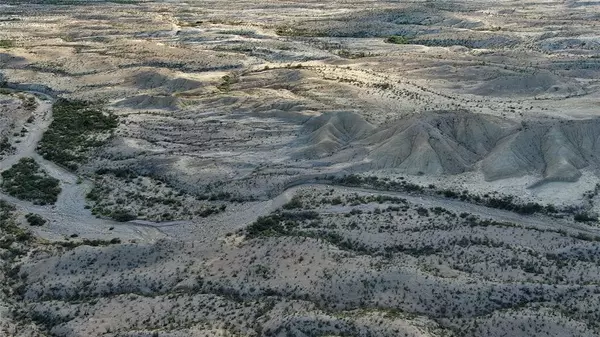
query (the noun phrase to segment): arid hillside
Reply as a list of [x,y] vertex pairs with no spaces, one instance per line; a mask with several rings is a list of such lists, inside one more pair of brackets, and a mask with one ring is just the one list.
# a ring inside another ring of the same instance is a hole
[[6,0],[0,7],[0,336],[20,337],[355,336],[490,337],[513,336],[599,336],[600,208],[600,5],[590,1],[286,1]]

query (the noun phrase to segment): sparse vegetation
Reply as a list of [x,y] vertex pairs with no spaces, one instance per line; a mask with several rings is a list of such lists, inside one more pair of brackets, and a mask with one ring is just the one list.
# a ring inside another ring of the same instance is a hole
[[231,90],[231,85],[232,85],[238,82],[238,76],[234,74],[229,74],[231,75],[226,75],[222,77],[222,82],[216,87],[220,90],[225,92]]
[[[597,219],[600,185],[593,187],[599,163],[596,149],[600,124],[593,104],[600,65],[597,40],[590,33],[600,20],[598,6],[572,4],[435,1],[413,2],[229,2],[225,1],[153,2],[63,0],[7,0],[1,15],[3,39],[13,39],[15,47],[0,50],[5,95],[0,95],[0,170],[5,171],[20,158],[30,156],[65,188],[55,206],[40,207],[0,192],[0,209],[0,332],[13,336],[224,336],[275,337],[325,336],[398,337],[600,336],[600,229]],[[36,149],[60,168],[30,154]],[[56,101],[54,118],[46,107]]]
[[228,206],[217,200],[226,200],[235,202],[234,197],[228,194],[221,199],[216,195],[207,195],[195,196],[178,191],[162,181],[143,176],[128,168],[103,168],[96,171],[97,180],[92,189],[86,196],[93,214],[99,217],[105,217],[120,221],[130,221],[136,219],[141,219],[160,222],[164,221],[192,219],[197,216],[204,218],[224,212]]

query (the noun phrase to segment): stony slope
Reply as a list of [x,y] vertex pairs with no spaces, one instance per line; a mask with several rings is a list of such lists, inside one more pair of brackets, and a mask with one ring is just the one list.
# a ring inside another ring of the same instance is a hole
[[[531,175],[539,177],[545,181],[574,181],[578,179],[582,168],[597,170],[599,162],[596,155],[600,144],[600,120],[560,120],[540,119],[519,123],[513,120],[464,112],[440,112],[416,115],[375,127],[363,120],[359,115],[350,113],[334,113],[314,118],[306,124],[307,136],[303,139],[308,145],[302,150],[307,159],[317,157],[322,159],[339,151],[365,153],[355,160],[360,169],[393,169],[399,173],[433,175],[454,174],[477,170],[481,170],[488,181]],[[348,120],[352,121],[353,129],[348,130]]]

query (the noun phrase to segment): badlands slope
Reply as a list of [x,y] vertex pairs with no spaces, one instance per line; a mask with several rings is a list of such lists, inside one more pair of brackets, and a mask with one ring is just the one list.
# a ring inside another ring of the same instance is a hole
[[[590,1],[286,1],[162,1],[10,0],[0,4],[0,325],[0,336],[128,336],[132,337],[235,336],[599,336],[599,243],[600,95],[600,5]],[[24,178],[42,183],[15,185]],[[24,161],[36,169],[24,172]],[[61,192],[46,187],[56,183]]]
[[487,181],[530,175],[539,176],[544,181],[576,181],[581,175],[580,169],[597,167],[597,159],[600,124],[599,119],[558,121],[554,120],[535,120],[518,123],[512,120],[483,115],[475,115],[465,111],[422,113],[375,127],[354,113],[339,113],[323,115],[307,121],[307,147],[300,151],[308,158],[328,158],[334,155],[343,157],[339,162],[355,157],[357,162],[365,164],[367,169],[394,169],[398,172],[414,175],[419,174],[433,175],[456,174],[480,169]]

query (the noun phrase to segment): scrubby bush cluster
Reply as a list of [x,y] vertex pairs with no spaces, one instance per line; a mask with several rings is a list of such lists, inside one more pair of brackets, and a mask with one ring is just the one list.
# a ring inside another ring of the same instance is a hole
[[13,40],[9,40],[3,39],[4,40],[0,40],[0,48],[11,48],[15,46],[15,44]]
[[59,184],[59,180],[49,176],[39,165],[35,160],[28,158],[22,158],[20,161],[1,174],[2,180],[0,187],[8,194],[22,200],[32,201],[36,204],[42,205],[55,203],[61,191]]
[[574,215],[574,220],[578,222],[596,222],[598,221],[598,217],[594,215],[589,214],[584,212],[582,212]]
[[32,238],[32,236],[30,232],[24,230],[18,226],[15,221],[15,213],[16,209],[15,206],[3,200],[0,200],[0,248],[9,250],[14,242],[24,242]]
[[224,91],[230,91],[231,89],[231,85],[232,85],[238,82],[238,77],[234,74],[229,74],[231,75],[226,75],[222,77],[222,81],[217,87],[219,90]]
[[314,211],[303,211],[299,212],[279,212],[266,216],[258,218],[257,220],[246,228],[247,237],[252,238],[262,236],[269,236],[292,235],[295,229],[299,226],[301,222],[311,220],[319,222],[318,221],[320,217],[318,213]]
[[387,43],[398,44],[405,44],[409,43],[409,39],[403,36],[394,35],[389,37],[385,40]]
[[42,226],[48,221],[39,215],[32,213],[28,213],[25,217],[29,224],[29,225],[34,226]]
[[54,120],[38,145],[38,151],[42,154],[44,158],[53,161],[66,167],[72,170],[76,170],[81,162],[85,161],[87,154],[91,149],[102,145],[107,132],[109,132],[116,128],[118,124],[117,117],[88,102],[59,99],[53,106],[53,116]]
[[359,175],[351,174],[340,177],[327,177],[326,180],[332,180],[333,183],[346,186],[354,186],[358,187],[363,186],[395,191],[414,192],[422,192],[426,189],[419,185],[405,181],[403,177],[400,177],[398,181],[386,178],[380,179],[375,176],[364,177]]
[[89,246],[98,247],[107,246],[115,244],[120,244],[121,240],[118,238],[114,238],[110,240],[92,239],[84,239],[80,241],[60,241],[55,243],[55,245],[71,249],[81,246]]
[[8,137],[2,137],[0,140],[0,158],[4,155],[12,153],[14,150],[14,148],[9,141]]

